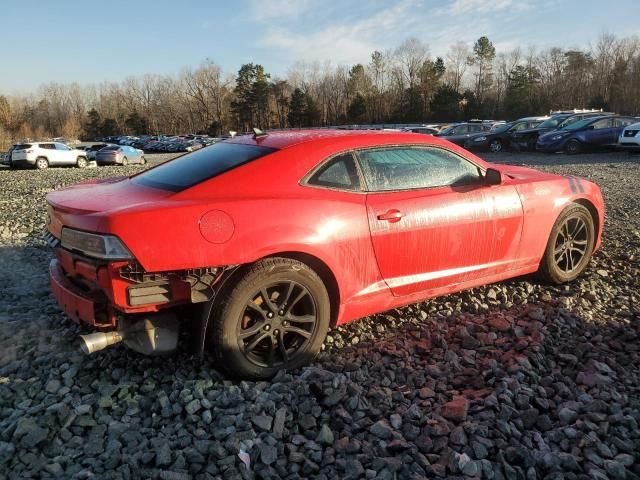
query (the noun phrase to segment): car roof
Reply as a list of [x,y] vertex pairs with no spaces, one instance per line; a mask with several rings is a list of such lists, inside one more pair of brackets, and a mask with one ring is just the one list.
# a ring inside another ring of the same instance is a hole
[[404,138],[415,138],[412,133],[397,131],[369,130],[356,130],[319,129],[315,130],[303,130],[266,132],[264,136],[246,135],[237,136],[224,141],[228,143],[256,145],[276,149],[282,149],[299,144],[319,140],[351,138],[360,138],[364,139],[373,136],[401,136]]

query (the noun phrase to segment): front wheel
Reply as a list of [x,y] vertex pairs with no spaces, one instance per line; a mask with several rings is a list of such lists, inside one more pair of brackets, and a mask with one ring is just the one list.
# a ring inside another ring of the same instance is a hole
[[141,164],[144,165],[148,162],[147,161],[145,157],[143,156],[141,156]]
[[77,159],[76,166],[79,168],[85,168],[87,165],[87,159],[83,157],[78,157]]
[[122,165],[124,166],[128,166],[128,161],[127,157],[124,157],[122,160]]
[[330,324],[330,300],[326,289],[318,274],[305,264],[295,260],[283,258],[270,258],[258,262],[250,267],[229,287],[222,292],[212,311],[210,343],[219,365],[234,377],[264,379],[271,378],[278,370],[298,368],[311,362],[320,350]]
[[496,153],[501,152],[503,149],[503,144],[501,140],[497,139],[496,140],[492,140],[489,144],[489,148],[491,152]]
[[579,154],[582,149],[582,147],[579,141],[575,140],[570,140],[567,144],[565,148],[565,152],[570,155]]
[[551,283],[559,284],[572,281],[584,271],[588,265],[593,252],[595,241],[595,230],[593,218],[588,210],[580,204],[570,204],[560,215],[553,226],[538,274],[542,279]]

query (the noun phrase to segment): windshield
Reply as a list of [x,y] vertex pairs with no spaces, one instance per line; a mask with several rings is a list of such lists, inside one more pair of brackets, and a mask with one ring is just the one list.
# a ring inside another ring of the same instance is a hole
[[200,183],[232,169],[273,152],[275,149],[259,146],[228,143],[219,143],[212,146],[184,155],[153,168],[133,177],[134,182],[145,186],[178,192]]
[[537,128],[554,128],[558,126],[562,121],[562,120],[567,117],[552,117],[539,124]]
[[514,124],[512,123],[507,123],[505,124],[499,125],[492,129],[492,133],[501,133],[506,131],[510,129]]
[[573,123],[565,125],[563,128],[566,130],[576,130],[584,127],[591,123],[593,119],[591,118],[586,118],[588,119],[583,119],[578,121],[574,121]]
[[458,125],[453,125],[444,129],[439,132],[440,135],[443,136],[451,135],[453,131]]

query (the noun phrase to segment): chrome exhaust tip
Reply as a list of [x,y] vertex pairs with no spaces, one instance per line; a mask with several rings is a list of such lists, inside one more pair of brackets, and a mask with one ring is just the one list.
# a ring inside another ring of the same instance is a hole
[[80,335],[80,347],[83,352],[88,355],[97,351],[99,351],[111,345],[121,342],[124,338],[118,332],[114,331],[108,332],[100,332],[84,335]]

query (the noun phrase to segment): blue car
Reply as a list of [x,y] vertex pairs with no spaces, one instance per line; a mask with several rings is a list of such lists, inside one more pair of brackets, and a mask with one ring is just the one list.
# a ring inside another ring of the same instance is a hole
[[569,154],[576,154],[588,149],[604,147],[617,145],[618,138],[624,127],[638,121],[632,117],[612,116],[601,116],[592,118],[586,118],[568,125],[563,128],[540,135],[536,145],[536,150],[550,153],[563,151]]

